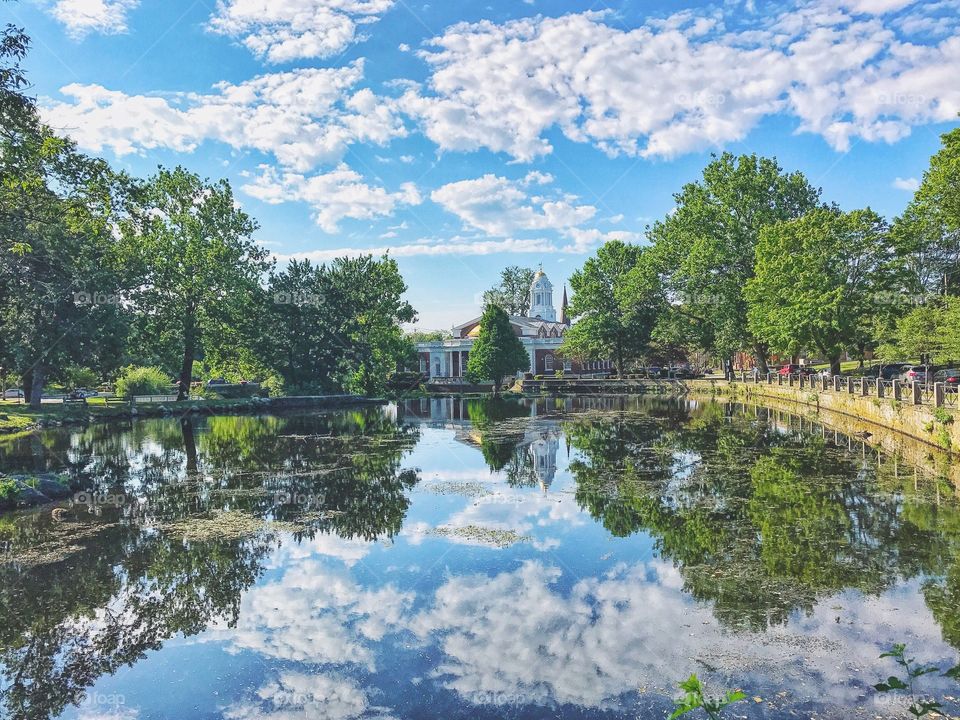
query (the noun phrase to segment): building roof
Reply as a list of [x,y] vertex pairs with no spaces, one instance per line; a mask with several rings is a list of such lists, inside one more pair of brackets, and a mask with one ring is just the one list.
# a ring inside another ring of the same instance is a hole
[[[567,327],[564,323],[548,321],[538,318],[510,315],[509,319],[511,324],[521,337],[560,337],[566,332]],[[454,338],[475,337],[479,334],[480,318],[478,317],[453,328]]]

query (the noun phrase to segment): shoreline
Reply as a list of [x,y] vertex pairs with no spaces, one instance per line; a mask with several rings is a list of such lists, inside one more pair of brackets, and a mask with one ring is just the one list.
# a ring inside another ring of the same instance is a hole
[[27,435],[40,430],[56,427],[67,427],[148,418],[157,418],[203,414],[249,414],[299,408],[336,409],[347,407],[384,404],[387,399],[346,394],[212,400],[189,400],[180,402],[101,405],[61,405],[49,404],[33,411],[28,405],[0,404],[0,442]]

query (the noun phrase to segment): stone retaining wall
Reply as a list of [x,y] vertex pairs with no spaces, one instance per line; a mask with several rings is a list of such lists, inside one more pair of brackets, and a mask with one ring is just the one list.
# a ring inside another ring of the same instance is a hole
[[840,391],[816,389],[809,386],[804,387],[748,382],[730,382],[722,380],[696,380],[685,383],[691,392],[704,392],[744,398],[769,398],[826,411],[904,434],[945,451],[955,453],[960,452],[960,421],[957,411],[923,405],[913,405],[901,400],[857,395]]

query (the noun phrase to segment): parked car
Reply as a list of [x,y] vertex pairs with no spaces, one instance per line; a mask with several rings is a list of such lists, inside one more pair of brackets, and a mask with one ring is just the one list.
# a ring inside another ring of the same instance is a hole
[[788,364],[781,367],[778,371],[780,375],[802,374],[807,375],[813,374],[814,371],[812,367],[798,364]]
[[24,397],[24,393],[23,390],[16,388],[11,388],[3,391],[3,399],[20,399]]
[[225,385],[229,384],[225,378],[220,377],[218,378],[212,378],[206,382],[208,386]]
[[904,382],[931,382],[933,378],[933,368],[928,365],[906,365],[898,378]]
[[960,369],[954,368],[950,368],[937,371],[934,375],[934,383],[945,383],[948,388],[956,389],[960,384]]
[[864,373],[864,377],[875,377],[884,380],[888,380],[899,379],[907,369],[911,366],[907,363],[898,362],[894,363],[878,365],[868,368]]

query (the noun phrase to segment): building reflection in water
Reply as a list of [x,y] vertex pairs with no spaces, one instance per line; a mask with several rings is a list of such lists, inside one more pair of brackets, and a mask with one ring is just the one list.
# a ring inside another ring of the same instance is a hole
[[[508,477],[515,476],[517,466],[522,467],[529,482],[523,484],[539,485],[545,492],[555,479],[561,440],[564,436],[561,419],[563,414],[583,409],[583,398],[542,398],[520,401],[497,399],[468,399],[457,397],[432,397],[403,401],[397,407],[397,415],[403,421],[427,425],[432,428],[452,430],[457,441],[482,451],[491,470],[497,472],[503,469],[507,462],[497,462],[497,457],[516,459],[508,470]],[[620,398],[591,398],[588,400],[603,400],[616,407]],[[510,425],[512,418],[518,421]]]

